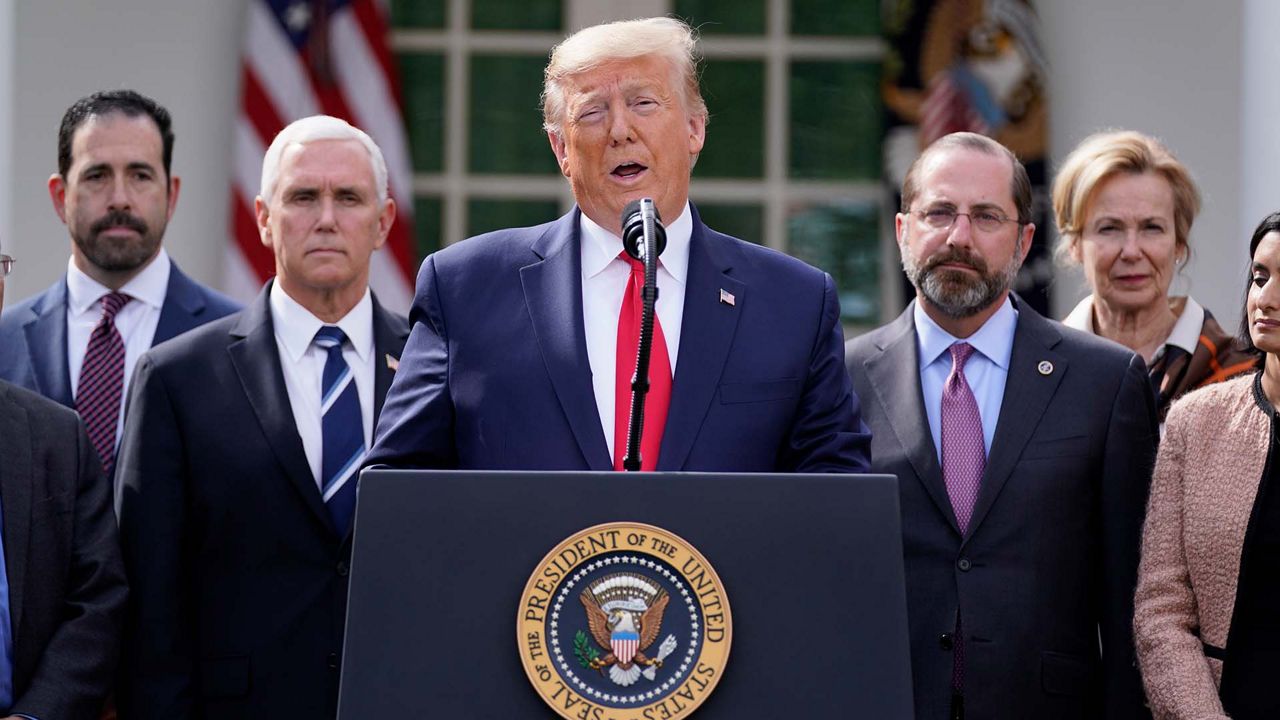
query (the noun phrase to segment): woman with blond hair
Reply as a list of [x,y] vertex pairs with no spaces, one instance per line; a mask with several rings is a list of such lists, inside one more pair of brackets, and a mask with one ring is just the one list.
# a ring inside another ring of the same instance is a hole
[[1200,205],[1200,194],[1186,167],[1158,140],[1134,131],[1110,131],[1092,135],[1081,142],[1060,167],[1052,189],[1052,201],[1060,239],[1057,255],[1063,263],[1081,265],[1093,293],[1082,300],[1063,322],[1069,326],[1109,338],[1137,352],[1146,360],[1162,421],[1172,401],[1188,391],[1252,369],[1254,360],[1234,347],[1230,338],[1210,313],[1190,297],[1169,297],[1173,276],[1190,259],[1189,232]]

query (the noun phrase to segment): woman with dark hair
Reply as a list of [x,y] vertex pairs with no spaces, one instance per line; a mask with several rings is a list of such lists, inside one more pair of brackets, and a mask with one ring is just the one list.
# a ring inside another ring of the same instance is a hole
[[1273,686],[1280,677],[1280,614],[1275,606],[1280,590],[1280,423],[1275,410],[1280,406],[1280,213],[1272,213],[1256,228],[1250,243],[1250,268],[1239,342],[1258,359],[1258,371],[1189,393],[1169,411],[1157,460],[1145,525],[1135,607],[1135,639],[1144,682],[1155,718],[1280,719],[1280,692]]

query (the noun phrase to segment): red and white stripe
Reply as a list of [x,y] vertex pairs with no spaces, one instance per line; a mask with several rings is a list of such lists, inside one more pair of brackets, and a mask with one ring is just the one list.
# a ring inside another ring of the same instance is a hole
[[382,304],[392,311],[406,314],[412,299],[416,260],[412,237],[413,209],[412,176],[408,144],[403,127],[400,94],[389,45],[387,14],[384,0],[354,0],[328,17],[328,48],[333,74],[332,83],[323,82],[293,45],[263,0],[250,0],[242,59],[241,105],[234,130],[231,206],[231,241],[227,246],[223,288],[231,295],[247,303],[274,272],[273,253],[262,245],[253,215],[254,199],[259,191],[262,157],[271,140],[286,124],[299,118],[320,113],[341,117],[367,132],[381,148],[388,166],[388,191],[397,203],[397,217],[384,248],[372,256],[369,284]]

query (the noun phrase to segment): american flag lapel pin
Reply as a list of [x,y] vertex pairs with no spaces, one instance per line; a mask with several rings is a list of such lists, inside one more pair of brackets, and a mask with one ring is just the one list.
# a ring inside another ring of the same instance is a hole
[[399,363],[398,359],[389,354],[385,354],[385,359],[387,367],[393,372],[397,371]]
[[719,291],[719,302],[731,306],[735,306],[735,295],[722,288]]

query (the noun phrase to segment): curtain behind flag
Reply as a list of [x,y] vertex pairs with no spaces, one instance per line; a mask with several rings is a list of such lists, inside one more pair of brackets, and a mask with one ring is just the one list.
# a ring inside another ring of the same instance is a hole
[[[1012,150],[1026,166],[1033,188],[1035,237],[1014,289],[1042,314],[1048,314],[1048,285],[1053,276],[1048,243],[1049,216],[1046,183],[1047,126],[1046,61],[1034,12],[1027,0],[886,0],[882,6],[889,49],[881,92],[889,115],[884,144],[886,181],[898,192],[907,169],[922,149],[941,136],[961,130],[988,135]],[[906,299],[916,295],[907,283]]]
[[406,314],[411,303],[416,260],[412,243],[412,179],[409,150],[403,126],[400,91],[389,46],[387,7],[378,0],[249,0],[241,60],[241,102],[233,134],[231,238],[226,254],[224,290],[244,302],[255,296],[267,278],[274,274],[273,254],[260,241],[252,206],[260,185],[262,158],[273,137],[291,121],[311,115],[326,114],[344,119],[368,133],[381,148],[388,167],[389,194],[397,201],[397,217],[384,248],[372,255],[370,285],[385,308]]

